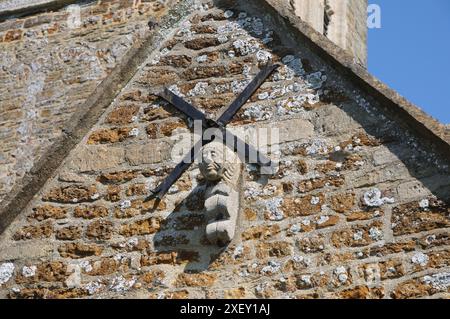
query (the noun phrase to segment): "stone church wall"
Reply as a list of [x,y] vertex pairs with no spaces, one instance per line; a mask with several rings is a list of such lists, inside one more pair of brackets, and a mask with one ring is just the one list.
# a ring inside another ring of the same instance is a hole
[[[0,22],[0,203],[14,187],[20,186],[21,178],[32,169],[34,165],[46,151],[62,134],[65,126],[102,81],[107,77],[129,49],[142,39],[148,28],[148,20],[164,13],[166,9],[161,3],[154,1],[141,1],[139,5],[132,1],[91,1],[79,7],[81,25],[77,26],[77,11],[65,6],[55,11],[43,12],[7,19]],[[1,2],[0,14],[33,4],[58,3],[58,1],[41,1],[32,4],[28,1]]]

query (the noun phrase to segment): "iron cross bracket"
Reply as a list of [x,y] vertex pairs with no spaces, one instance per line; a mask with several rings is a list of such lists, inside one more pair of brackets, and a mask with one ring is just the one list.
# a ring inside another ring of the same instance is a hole
[[[190,118],[195,121],[201,121],[203,129],[217,128],[226,138],[222,142],[227,141],[227,145],[233,146],[234,150],[239,153],[241,150],[240,146],[244,146],[245,154],[239,154],[247,160],[250,154],[256,155],[257,164],[266,171],[273,173],[275,169],[271,160],[257,150],[252,146],[246,143],[226,129],[226,125],[231,121],[236,114],[264,82],[274,70],[278,68],[279,64],[264,67],[234,101],[216,120],[208,118],[206,115],[184,100],[166,88],[165,90],[158,95],[172,105],[178,110]],[[213,139],[202,137],[171,173],[156,189],[152,190],[152,195],[148,198],[155,198],[161,200],[171,187],[191,165],[195,161],[202,146],[212,142]],[[233,141],[229,145],[230,140]]]

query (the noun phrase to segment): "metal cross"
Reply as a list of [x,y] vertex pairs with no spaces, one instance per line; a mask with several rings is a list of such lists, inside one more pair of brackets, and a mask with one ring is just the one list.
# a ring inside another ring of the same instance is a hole
[[[230,122],[234,116],[240,109],[265,81],[271,73],[279,67],[277,63],[276,65],[267,66],[262,69],[255,78],[238,96],[232,104],[219,116],[217,120],[209,119],[205,115],[190,104],[166,88],[159,96],[171,104],[177,109],[189,117],[194,120],[201,121],[203,129],[214,128],[220,130],[225,137],[228,145],[231,138],[232,142],[231,145],[235,151],[239,151],[238,145],[242,145],[246,148],[244,156],[246,160],[250,154],[255,154],[257,159],[257,164],[261,167],[272,167],[272,163],[270,159],[263,155],[252,146],[246,143],[230,132],[224,127]],[[190,166],[194,161],[200,151],[201,147],[209,143],[213,142],[214,138],[210,139],[203,136],[200,140],[174,169],[168,177],[155,189],[151,190],[152,194],[149,198],[155,198],[161,200],[171,187],[182,175]]]

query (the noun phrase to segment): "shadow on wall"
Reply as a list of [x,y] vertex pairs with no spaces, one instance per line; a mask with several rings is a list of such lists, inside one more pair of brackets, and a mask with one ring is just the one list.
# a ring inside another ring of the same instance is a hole
[[208,269],[210,265],[219,257],[221,253],[227,249],[228,245],[221,247],[209,243],[206,237],[206,226],[207,221],[205,217],[204,207],[206,184],[200,184],[192,190],[190,194],[185,199],[180,202],[164,221],[163,225],[153,238],[154,249],[157,255],[166,256],[170,255],[172,259],[166,262],[181,265],[185,265],[184,272],[200,272]]

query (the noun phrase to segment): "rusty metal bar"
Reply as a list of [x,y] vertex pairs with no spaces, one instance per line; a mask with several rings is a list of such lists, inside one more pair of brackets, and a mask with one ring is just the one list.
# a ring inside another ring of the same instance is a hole
[[257,90],[261,86],[271,73],[279,67],[279,63],[274,65],[267,66],[260,71],[257,75],[254,80],[252,80],[249,84],[238,96],[235,100],[224,112],[217,120],[217,123],[222,126],[226,126],[240,109]]

